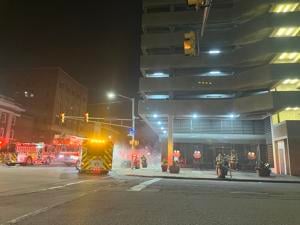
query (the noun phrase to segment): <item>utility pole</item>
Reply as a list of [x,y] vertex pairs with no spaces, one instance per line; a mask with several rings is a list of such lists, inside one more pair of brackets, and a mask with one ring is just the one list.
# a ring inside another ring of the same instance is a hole
[[132,106],[132,141],[131,146],[133,152],[135,148],[135,131],[136,133],[135,126],[135,98],[131,98]]

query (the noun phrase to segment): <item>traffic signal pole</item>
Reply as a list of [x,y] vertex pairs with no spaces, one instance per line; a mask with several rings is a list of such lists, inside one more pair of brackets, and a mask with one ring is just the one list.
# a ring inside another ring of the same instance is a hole
[[133,152],[135,148],[135,131],[136,133],[135,128],[135,98],[131,98],[132,106],[132,130],[133,128],[132,137],[132,141],[131,146]]

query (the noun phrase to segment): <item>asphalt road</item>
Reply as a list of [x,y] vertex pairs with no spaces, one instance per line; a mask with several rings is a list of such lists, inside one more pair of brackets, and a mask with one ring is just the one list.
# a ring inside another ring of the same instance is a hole
[[300,225],[300,184],[245,183],[216,181],[202,181],[151,179],[121,176],[113,172],[109,177],[78,176],[73,168],[0,168],[0,225],[8,224],[35,225],[148,225],[256,225]]

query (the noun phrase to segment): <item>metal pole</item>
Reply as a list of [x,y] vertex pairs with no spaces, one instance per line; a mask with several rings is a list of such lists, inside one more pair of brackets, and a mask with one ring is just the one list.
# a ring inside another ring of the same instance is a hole
[[136,149],[135,148],[135,142],[134,144],[135,140],[135,131],[136,133],[135,128],[135,98],[133,98],[131,99],[132,103],[132,130],[133,128],[132,137],[132,150]]

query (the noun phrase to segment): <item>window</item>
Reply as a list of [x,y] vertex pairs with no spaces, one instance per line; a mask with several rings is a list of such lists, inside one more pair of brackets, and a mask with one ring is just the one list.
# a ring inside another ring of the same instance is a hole
[[12,119],[12,126],[15,126],[16,124],[16,116],[13,116]]
[[10,133],[10,139],[14,139],[14,130],[12,129]]
[[2,137],[3,139],[4,135],[4,128],[0,128],[0,137]]
[[6,123],[7,119],[7,113],[1,113],[1,122],[2,124]]

